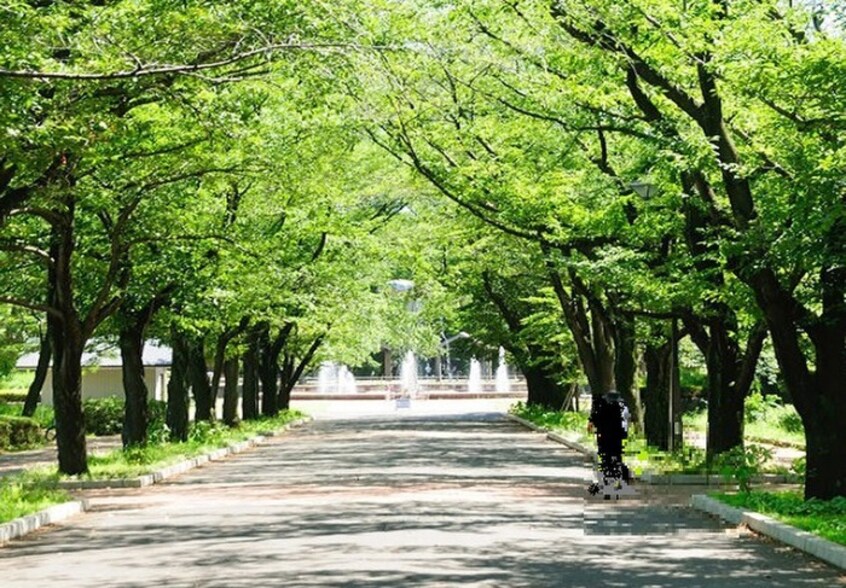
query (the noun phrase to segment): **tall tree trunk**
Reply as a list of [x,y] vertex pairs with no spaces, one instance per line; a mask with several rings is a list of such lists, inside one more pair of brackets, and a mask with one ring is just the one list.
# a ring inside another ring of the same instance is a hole
[[41,398],[41,392],[49,370],[51,357],[51,345],[49,332],[42,335],[40,341],[39,357],[35,372],[33,381],[29,387],[21,415],[28,417],[32,417],[35,413],[38,404]]
[[60,214],[62,221],[52,224],[50,251],[53,262],[48,272],[48,280],[56,313],[48,313],[48,333],[50,338],[53,358],[53,389],[59,469],[61,473],[69,475],[83,474],[88,471],[84,413],[82,403],[82,375],[81,360],[86,340],[82,323],[75,306],[72,272],[72,260],[75,243],[73,226],[74,208],[73,198],[66,194],[66,210]]
[[562,278],[550,256],[550,248],[546,245],[541,245],[546,258],[547,271],[566,323],[573,337],[581,365],[593,394],[603,394],[616,389],[615,370],[614,326],[602,304],[572,272],[570,276],[573,286],[573,292],[568,292],[564,285]]
[[846,495],[846,372],[846,320],[838,315],[842,312],[843,295],[841,290],[836,305],[825,299],[823,316],[814,324],[807,327],[815,353],[815,371],[811,370],[801,344],[797,320],[798,305],[794,298],[781,287],[776,276],[770,272],[761,271],[751,280],[759,305],[763,309],[778,362],[789,392],[805,428],[806,444],[806,464],[805,497],[826,500]]
[[247,329],[249,322],[249,316],[244,316],[237,326],[225,330],[218,336],[215,347],[215,354],[213,362],[211,386],[211,405],[215,406],[220,383],[221,374],[224,370],[224,363],[226,359],[226,350],[229,343]]
[[324,340],[325,335],[319,335],[312,343],[309,348],[298,363],[293,355],[286,354],[280,373],[280,387],[278,408],[281,410],[286,410],[290,408],[290,400],[292,391],[304,372],[312,362],[314,357]]
[[82,372],[81,364],[84,342],[79,324],[74,317],[66,317],[64,321],[51,316],[48,320],[53,321],[50,330],[52,335],[53,365],[53,389],[57,439],[59,471],[68,475],[82,474],[88,472],[85,432],[85,423],[81,394]]
[[643,407],[639,391],[635,384],[637,363],[636,356],[636,343],[634,319],[626,317],[615,317],[615,359],[614,363],[616,387],[630,409],[631,417],[637,431],[643,431]]
[[174,327],[171,332],[172,358],[171,374],[168,386],[167,413],[167,424],[169,428],[171,439],[178,441],[186,441],[188,437],[189,409],[189,401],[187,381],[188,377],[188,351],[185,336]]
[[236,425],[238,421],[238,416],[237,412],[239,396],[238,391],[239,367],[239,361],[237,357],[228,358],[224,363],[224,375],[225,379],[223,409],[223,420],[226,425],[231,427]]
[[568,388],[558,382],[554,375],[549,372],[548,368],[542,365],[519,366],[525,378],[528,392],[527,405],[541,406],[550,410],[562,410],[567,396]]
[[252,328],[247,339],[247,348],[243,355],[242,413],[245,420],[252,420],[257,419],[259,415],[258,404],[258,348],[257,333]]
[[214,420],[214,407],[212,403],[212,394],[205,354],[204,340],[200,337],[191,340],[188,346],[188,375],[195,404],[195,422]]
[[671,377],[672,355],[672,343],[668,341],[659,346],[648,344],[645,351],[646,375],[646,386],[643,393],[644,409],[644,429],[647,445],[666,451],[669,446],[669,397]]
[[685,324],[694,342],[706,359],[708,407],[708,425],[706,459],[710,464],[720,454],[743,445],[744,423],[744,401],[753,382],[755,369],[766,334],[766,329],[763,323],[754,326],[747,339],[745,352],[742,356],[737,340],[737,323],[735,311],[723,305],[718,305],[713,310],[713,314],[707,323],[707,331],[697,318],[690,316],[685,317]]
[[122,434],[122,442],[124,447],[146,444],[149,418],[148,399],[148,391],[144,378],[143,356],[145,316],[127,315],[122,322],[119,331],[119,344],[122,361],[122,375],[125,398],[125,411]]

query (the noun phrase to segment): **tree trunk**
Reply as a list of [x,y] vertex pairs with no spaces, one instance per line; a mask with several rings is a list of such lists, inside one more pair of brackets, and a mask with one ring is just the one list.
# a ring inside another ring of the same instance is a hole
[[214,407],[212,403],[212,395],[205,355],[203,338],[198,338],[191,341],[188,347],[188,377],[190,382],[195,404],[195,422],[213,420],[214,414]]
[[186,441],[188,437],[189,409],[189,402],[187,382],[188,376],[188,368],[187,345],[184,335],[173,328],[172,333],[172,359],[171,374],[168,386],[167,415],[167,424],[170,430],[170,436],[172,440],[181,441]]
[[45,333],[41,338],[38,363],[36,367],[33,381],[29,387],[21,415],[28,417],[32,417],[35,413],[38,404],[41,398],[41,392],[49,370],[51,357],[51,346],[49,333]]
[[743,445],[744,421],[744,402],[754,378],[754,373],[766,333],[763,323],[754,326],[747,339],[745,355],[741,356],[737,338],[737,319],[733,310],[723,305],[713,308],[714,316],[708,322],[707,331],[696,317],[688,316],[684,320],[693,340],[706,359],[708,407],[708,423],[706,459],[710,464],[719,454]]
[[527,400],[527,405],[537,405],[554,411],[563,410],[568,391],[566,386],[561,385],[545,366],[541,365],[524,366],[519,367],[526,379],[528,393]]
[[647,345],[645,353],[646,373],[646,386],[642,395],[644,406],[644,429],[647,445],[666,451],[669,446],[669,398],[672,358],[672,345],[669,341],[659,346]]
[[239,361],[237,357],[226,359],[223,368],[225,380],[223,410],[223,419],[225,424],[231,427],[236,425],[238,421],[238,417],[237,413],[239,396],[238,393]]
[[224,370],[226,351],[228,344],[247,329],[249,322],[249,316],[244,316],[237,326],[227,329],[218,336],[215,348],[215,354],[213,362],[211,386],[211,404],[215,407],[220,382],[221,374]]
[[85,431],[85,424],[81,392],[82,373],[81,362],[84,343],[78,321],[73,317],[66,317],[63,321],[51,316],[48,320],[55,322],[50,327],[54,360],[53,367],[53,389],[57,439],[59,469],[61,473],[69,475],[85,474],[88,470]]
[[258,373],[261,384],[262,398],[261,407],[263,416],[276,416],[279,410],[278,401],[278,368],[275,361],[270,361],[269,354],[262,353]]
[[296,358],[292,355],[285,354],[285,357],[280,372],[280,383],[278,409],[287,411],[290,407],[290,399],[292,391],[304,372],[313,360],[315,354],[324,341],[324,335],[320,335],[313,342],[298,364]]
[[247,348],[243,355],[242,413],[245,420],[252,420],[257,419],[259,415],[258,406],[258,349],[255,330],[251,330],[247,343]]
[[629,318],[619,318],[615,323],[615,358],[614,365],[617,390],[629,407],[632,421],[637,431],[643,431],[643,409],[639,391],[635,385],[637,363],[636,358],[636,341],[634,320]]
[[119,330],[119,344],[122,361],[122,375],[125,398],[125,411],[122,435],[122,442],[124,447],[146,444],[149,417],[148,410],[148,390],[144,380],[143,355],[144,333],[144,318],[132,315],[126,317]]

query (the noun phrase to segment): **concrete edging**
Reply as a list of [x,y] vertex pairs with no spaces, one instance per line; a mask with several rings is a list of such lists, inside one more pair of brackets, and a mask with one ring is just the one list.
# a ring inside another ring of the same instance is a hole
[[[652,485],[694,485],[717,486],[733,486],[737,483],[719,474],[661,474],[645,473],[636,477],[639,482]],[[520,424],[535,431],[545,433],[549,440],[562,444],[592,459],[596,459],[596,450],[569,439],[562,435],[548,430],[516,415],[506,413],[507,419]],[[771,484],[792,483],[796,481],[795,477],[789,475],[773,474],[764,474],[752,477],[751,482],[759,484]]]
[[692,495],[690,503],[691,507],[720,518],[732,524],[739,525],[745,525],[754,531],[809,554],[841,569],[846,570],[846,547],[797,528],[762,514],[736,508],[728,505],[706,495]]
[[147,487],[188,471],[209,462],[222,459],[230,455],[242,452],[261,443],[268,437],[276,436],[290,429],[304,424],[310,421],[309,417],[290,422],[280,429],[275,431],[267,431],[249,439],[179,462],[147,474],[132,478],[107,479],[103,480],[78,480],[62,481],[58,483],[58,487],[69,490],[117,488],[136,488]]
[[[229,455],[242,452],[261,443],[268,437],[276,436],[292,428],[308,423],[312,418],[304,418],[290,422],[280,429],[275,431],[264,432],[254,437],[172,465],[139,477],[124,479],[73,481],[59,482],[58,487],[65,489],[139,488],[148,486],[185,472],[208,462],[221,459]],[[0,545],[30,533],[41,527],[59,522],[87,510],[88,502],[85,498],[59,504],[35,513],[0,524]]]
[[0,546],[12,540],[30,533],[44,526],[56,523],[83,512],[88,509],[88,500],[82,499],[58,504],[33,514],[18,518],[0,525]]

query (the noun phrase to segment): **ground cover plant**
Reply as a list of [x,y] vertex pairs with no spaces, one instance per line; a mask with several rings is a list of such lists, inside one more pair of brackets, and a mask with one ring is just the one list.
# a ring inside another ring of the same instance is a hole
[[56,487],[59,479],[116,479],[129,478],[147,474],[177,462],[209,452],[249,438],[279,430],[286,425],[305,416],[301,411],[287,410],[281,412],[275,417],[242,422],[235,428],[226,427],[219,423],[200,422],[192,425],[188,441],[172,443],[166,441],[151,443],[144,447],[132,447],[100,456],[90,456],[91,466],[89,473],[80,477],[61,476],[51,468],[37,468],[22,474],[0,478],[0,523],[40,511],[48,507],[69,500],[71,495]]
[[[213,422],[201,421],[192,424],[187,442],[152,442],[144,446],[134,446],[102,455],[93,455],[89,457],[90,468],[88,473],[76,478],[85,479],[117,479],[134,477],[150,473],[164,467],[259,435],[277,430],[294,421],[304,417],[302,412],[295,410],[282,411],[275,417],[269,417],[251,421],[243,421],[233,428],[228,427],[217,421]],[[153,439],[160,436],[153,430],[149,438]],[[152,426],[157,427],[157,421],[153,420]]]
[[0,478],[0,524],[21,517],[26,516],[60,503],[70,500],[70,496],[66,491],[56,488],[55,483],[58,477],[56,473],[51,473],[44,468],[19,474]]
[[753,491],[734,494],[718,493],[712,494],[713,497],[733,507],[750,510],[770,516],[786,523],[846,546],[846,499],[838,497],[828,501],[813,499],[805,501],[800,491],[767,492]]

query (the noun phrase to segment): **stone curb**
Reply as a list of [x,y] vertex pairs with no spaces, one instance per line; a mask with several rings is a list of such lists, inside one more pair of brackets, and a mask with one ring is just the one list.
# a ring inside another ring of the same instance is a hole
[[67,502],[53,506],[33,514],[18,518],[0,525],[0,546],[12,540],[32,532],[43,526],[50,525],[61,521],[83,512],[88,509],[88,500],[80,500]]
[[[308,423],[312,419],[308,417],[290,422],[279,430],[263,432],[257,436],[169,466],[152,473],[135,478],[106,480],[74,481],[59,482],[58,487],[65,489],[139,488],[151,485],[187,471],[208,462],[221,459],[229,455],[242,452],[261,443],[268,437],[276,436],[292,428]],[[87,510],[88,502],[85,498],[56,505],[30,515],[0,524],[0,545],[32,532],[41,527],[56,523]]]
[[506,418],[514,422],[522,425],[537,432],[545,434],[548,439],[568,447],[592,459],[596,457],[596,451],[593,449],[565,437],[558,433],[553,432],[543,427],[537,425],[516,415],[510,413],[506,413]]
[[[728,481],[721,474],[660,474],[644,473],[636,478],[639,482],[652,485],[695,485],[718,486],[736,486],[735,481]],[[545,433],[549,440],[562,444],[592,459],[596,459],[596,450],[581,444],[515,415],[506,412],[506,417],[510,420],[538,432]],[[750,482],[760,484],[769,484],[792,483],[798,481],[793,476],[777,474],[763,474],[752,478]]]
[[152,485],[186,472],[209,462],[222,459],[230,455],[242,452],[263,442],[268,437],[275,436],[295,427],[300,426],[310,421],[310,417],[293,421],[276,431],[264,431],[252,438],[173,464],[151,473],[132,478],[97,480],[62,481],[58,483],[58,487],[69,490],[119,488],[140,488]]
[[846,547],[817,536],[809,532],[801,530],[762,514],[743,510],[733,507],[705,495],[693,495],[690,502],[692,507],[722,519],[732,524],[739,525],[745,525],[754,531],[809,554],[841,569],[846,570]]

